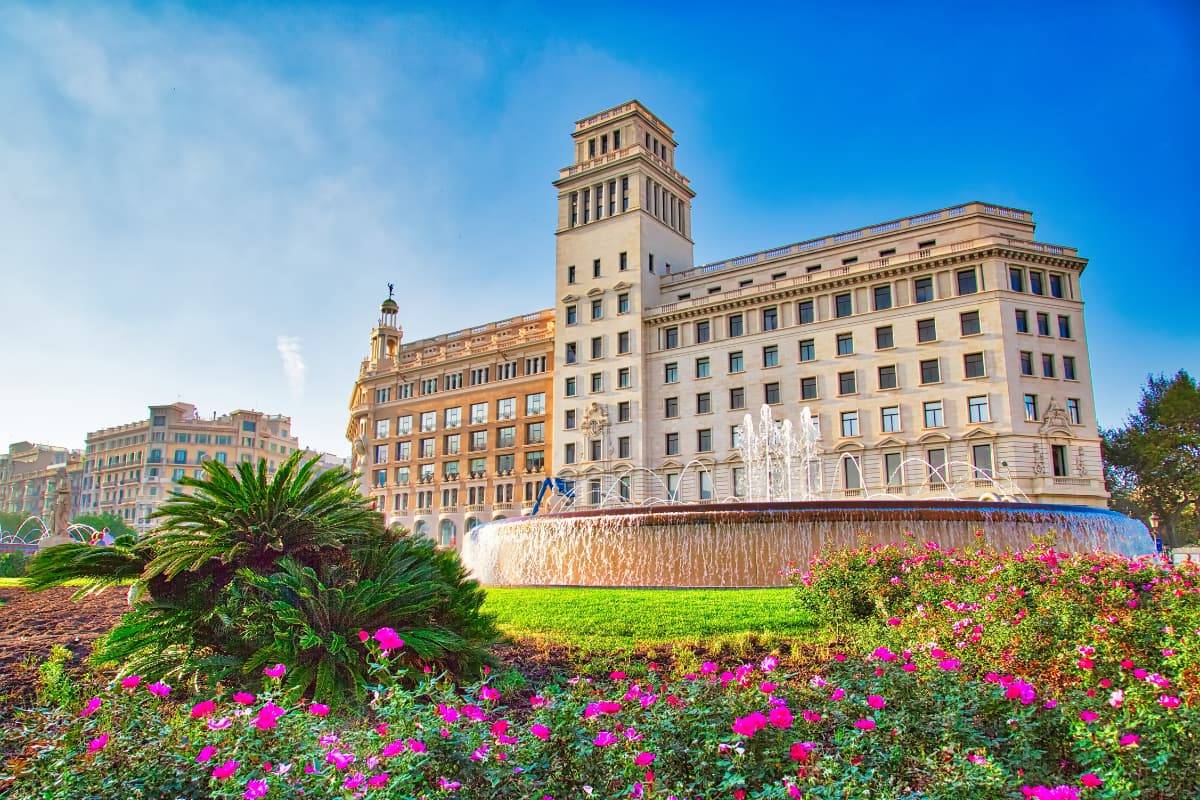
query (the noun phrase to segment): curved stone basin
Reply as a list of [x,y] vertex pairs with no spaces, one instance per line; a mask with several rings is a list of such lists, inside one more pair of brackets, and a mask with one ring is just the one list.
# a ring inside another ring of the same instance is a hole
[[1109,510],[1079,506],[973,501],[828,501],[679,505],[592,510],[505,519],[478,527],[464,538],[463,559],[476,578],[488,585],[649,587],[764,587],[785,585],[788,565],[803,565],[818,551],[900,540],[908,532],[947,548],[976,544],[980,537],[1003,550],[1025,549],[1035,536],[1053,535],[1058,548],[1068,551],[1106,550],[1134,557],[1154,552],[1154,544],[1144,524]]

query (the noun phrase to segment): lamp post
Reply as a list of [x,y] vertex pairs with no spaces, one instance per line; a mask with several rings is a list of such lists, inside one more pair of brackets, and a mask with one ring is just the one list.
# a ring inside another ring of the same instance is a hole
[[1156,548],[1160,553],[1162,550],[1162,543],[1159,531],[1161,523],[1161,516],[1157,512],[1153,512],[1149,518],[1150,525],[1152,536],[1155,542]]

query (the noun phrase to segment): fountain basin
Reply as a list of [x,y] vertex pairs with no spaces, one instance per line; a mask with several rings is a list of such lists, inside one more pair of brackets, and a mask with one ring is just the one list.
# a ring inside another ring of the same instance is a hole
[[1106,509],[1029,503],[931,500],[820,501],[651,506],[576,511],[500,520],[474,529],[465,538],[462,557],[470,572],[485,585],[639,587],[769,587],[786,585],[788,567],[804,565],[817,552],[866,544],[902,541],[906,532],[948,548],[976,545],[981,539],[1000,549],[1015,551],[1028,547],[1036,536],[1053,535],[1057,547],[1065,551],[1107,551],[1134,557],[1156,552],[1153,541],[1143,523]]

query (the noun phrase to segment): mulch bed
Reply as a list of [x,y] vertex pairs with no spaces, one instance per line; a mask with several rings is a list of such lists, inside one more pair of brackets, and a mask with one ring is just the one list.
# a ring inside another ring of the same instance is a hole
[[0,587],[0,709],[7,705],[26,701],[32,697],[37,685],[37,665],[46,658],[54,645],[64,645],[76,655],[72,665],[80,671],[96,639],[111,629],[127,609],[125,589],[110,589],[76,602],[69,599],[76,590],[71,588],[56,588],[38,592],[12,587]]

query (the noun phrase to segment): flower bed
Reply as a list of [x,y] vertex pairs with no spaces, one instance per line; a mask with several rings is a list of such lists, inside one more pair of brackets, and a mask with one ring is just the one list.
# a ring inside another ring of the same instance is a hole
[[[185,699],[160,682],[124,675],[83,706],[24,718],[26,757],[16,764],[12,797],[116,797],[645,798],[927,797],[1148,798],[1195,797],[1200,790],[1200,708],[1196,688],[1200,601],[1194,573],[1106,556],[1064,556],[1042,549],[1019,556],[949,553],[910,547],[852,551],[821,562],[796,577],[800,603],[838,619],[844,650],[813,671],[787,674],[771,656],[753,664],[702,663],[672,674],[648,662],[604,675],[557,681],[517,694],[494,676],[465,687],[431,674],[395,680],[399,637],[384,629],[369,638],[376,692],[362,713],[330,713],[331,697],[289,702],[277,687],[284,665],[270,668],[265,689],[256,696],[225,688]],[[850,591],[854,574],[866,593]]]

